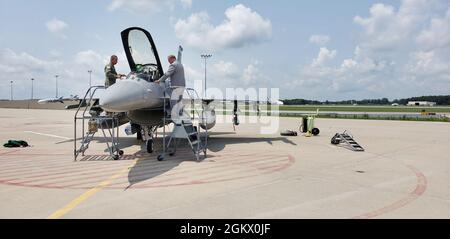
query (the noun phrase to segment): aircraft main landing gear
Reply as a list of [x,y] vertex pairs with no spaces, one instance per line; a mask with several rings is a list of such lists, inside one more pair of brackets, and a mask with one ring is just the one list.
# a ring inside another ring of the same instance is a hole
[[151,138],[146,141],[146,145],[147,153],[153,153],[154,151],[154,140]]

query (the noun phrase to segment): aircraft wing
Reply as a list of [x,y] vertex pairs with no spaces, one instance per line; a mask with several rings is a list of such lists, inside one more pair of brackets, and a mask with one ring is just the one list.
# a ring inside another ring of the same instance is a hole
[[[74,104],[65,106],[65,109],[77,109],[79,107],[86,107],[87,105],[87,104],[86,100],[84,100],[78,99],[78,104]],[[99,104],[99,99],[92,99],[94,102],[94,106]]]

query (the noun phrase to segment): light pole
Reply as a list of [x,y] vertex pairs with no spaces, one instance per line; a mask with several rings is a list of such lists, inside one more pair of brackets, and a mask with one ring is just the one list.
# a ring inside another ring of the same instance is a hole
[[30,109],[30,103],[33,99],[33,83],[34,79],[32,77],[31,80],[31,98],[32,99],[28,100],[28,109]]
[[34,78],[31,78],[31,100],[33,100],[33,92],[34,94],[33,89],[34,87],[33,86]]
[[204,98],[206,98],[207,81],[206,75],[207,69],[206,71],[207,67],[206,69],[207,63],[207,59],[213,56],[210,54],[202,54],[201,56],[205,61],[205,78],[204,93]]
[[10,81],[10,100],[13,101],[13,81]]
[[[88,70],[89,76],[89,90],[92,86],[91,79],[92,70]],[[91,96],[90,96],[92,99],[92,93],[91,91]]]
[[58,98],[58,79],[59,75],[55,75],[56,83],[56,98]]

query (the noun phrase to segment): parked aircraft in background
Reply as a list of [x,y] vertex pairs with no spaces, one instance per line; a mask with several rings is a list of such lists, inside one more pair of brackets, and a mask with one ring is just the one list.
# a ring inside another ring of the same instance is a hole
[[62,97],[56,98],[50,98],[42,99],[38,101],[39,104],[54,103],[64,103],[64,101],[76,101],[80,100],[78,96],[78,95],[73,96],[72,94],[71,96],[66,98]]

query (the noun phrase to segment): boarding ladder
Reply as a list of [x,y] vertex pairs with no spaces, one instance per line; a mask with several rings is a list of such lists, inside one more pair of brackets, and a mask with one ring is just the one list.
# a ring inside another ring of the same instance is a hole
[[331,143],[337,145],[341,143],[344,143],[349,146],[351,150],[356,151],[364,151],[364,148],[356,142],[351,134],[346,131],[342,132],[344,133],[336,133],[334,137],[331,139]]
[[[206,159],[207,150],[208,132],[206,124],[204,128],[201,127],[202,122],[206,123],[205,113],[204,115],[205,107],[205,101],[201,103],[202,108],[200,113],[199,109],[196,107],[195,100],[200,98],[197,92],[191,88],[185,88],[184,92],[186,92],[191,104],[191,114],[188,113],[183,106],[183,115],[189,115],[189,118],[171,119],[164,118],[164,125],[166,124],[166,120],[170,120],[174,123],[174,127],[170,135],[166,146],[166,137],[165,126],[163,133],[164,140],[163,141],[163,153],[158,156],[158,160],[164,160],[166,152],[168,152],[171,157],[176,153],[178,143],[178,139],[186,139],[198,162],[200,159],[200,153],[203,153]],[[171,99],[166,96],[164,100],[165,113],[170,104],[167,104],[166,100]],[[196,120],[196,125],[193,124]],[[171,145],[173,142],[172,148],[171,150]],[[203,134],[201,131],[203,128]]]
[[[119,122],[117,114],[109,113],[103,116],[100,115],[102,109],[93,102],[93,98],[98,89],[102,90],[107,88],[104,86],[92,86],[87,91],[84,97],[77,108],[74,118],[74,162],[80,154],[84,157],[85,152],[88,148],[96,133],[100,130],[108,148],[109,154],[112,159],[117,160],[123,153],[123,151],[119,149],[118,145],[119,129]],[[81,141],[79,147],[77,144],[77,124],[80,119],[81,121]],[[88,124],[88,128],[86,131],[86,121]],[[81,110],[82,106],[85,109]]]

